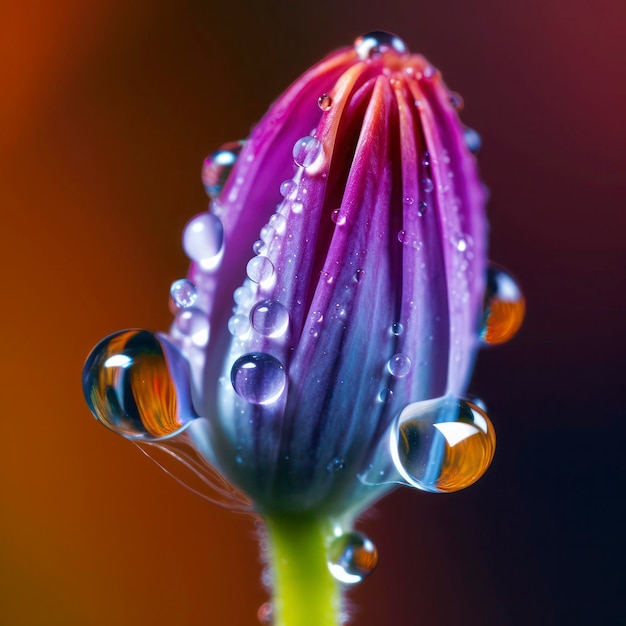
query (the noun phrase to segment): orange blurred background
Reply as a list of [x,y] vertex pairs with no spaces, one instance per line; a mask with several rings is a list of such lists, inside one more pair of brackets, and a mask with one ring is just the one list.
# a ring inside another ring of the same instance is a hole
[[545,0],[425,3],[400,0],[324,3],[235,3],[70,0],[60,3],[11,3],[0,11],[0,188],[3,345],[0,354],[6,441],[0,459],[0,624],[11,626],[256,624],[256,608],[265,600],[253,521],[208,505],[176,484],[128,444],[96,424],[81,398],[81,367],[90,348],[109,332],[128,327],[166,329],[171,321],[166,298],[170,282],[187,272],[179,237],[187,219],[207,206],[198,172],[204,155],[225,142],[243,137],[282,89],[323,54],[374,28],[391,30],[442,68],[448,84],[466,98],[463,119],[482,133],[481,169],[491,189],[492,258],[514,271],[527,292],[528,320],[514,343],[481,354],[473,389],[484,398],[497,429],[499,447],[493,467],[478,485],[457,495],[439,497],[402,490],[386,500],[361,524],[382,551],[378,572],[350,595],[356,606],[354,624],[479,625],[625,623],[622,565],[616,555],[624,533],[620,498],[626,473],[622,461],[624,320],[626,123],[620,109],[624,99],[626,7],[623,3]]

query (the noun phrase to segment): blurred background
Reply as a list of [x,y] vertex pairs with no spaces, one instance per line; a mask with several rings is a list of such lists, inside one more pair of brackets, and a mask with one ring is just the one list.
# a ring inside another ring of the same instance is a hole
[[301,72],[331,50],[374,28],[393,31],[443,70],[447,84],[466,98],[462,119],[482,134],[481,171],[490,188],[491,258],[516,273],[527,295],[528,313],[522,332],[510,344],[481,353],[472,390],[485,400],[498,433],[498,451],[490,471],[472,489],[447,497],[400,490],[378,505],[361,526],[379,546],[379,570],[352,593],[355,626],[391,624],[439,625],[625,624],[624,531],[624,356],[626,352],[626,149],[626,4],[615,0],[549,0],[408,1],[258,2],[68,1],[4,3],[0,13],[0,256],[3,285],[1,369],[5,441],[0,459],[0,623],[7,626],[159,625],[256,624],[256,608],[265,600],[253,521],[211,506],[177,485],[129,444],[96,424],[83,402],[80,380],[88,350],[103,336],[127,326],[166,330],[171,322],[166,299],[170,283],[187,272],[179,237],[187,220],[207,205],[199,174],[203,157],[226,141],[245,137],[273,99]]

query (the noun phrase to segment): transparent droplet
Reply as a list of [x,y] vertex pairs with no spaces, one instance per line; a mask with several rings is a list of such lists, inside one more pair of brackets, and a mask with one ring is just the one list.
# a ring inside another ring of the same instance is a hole
[[176,327],[184,336],[189,337],[192,343],[197,347],[203,347],[207,345],[209,337],[209,322],[206,314],[201,310],[195,307],[191,307],[180,311],[177,315],[174,322]]
[[387,364],[387,369],[391,375],[397,378],[402,378],[407,376],[411,369],[411,359],[406,355],[401,353],[397,353],[390,358]]
[[422,163],[424,167],[429,167],[431,164],[431,159],[430,154],[427,150],[423,155],[422,159]]
[[390,33],[383,31],[373,31],[357,38],[354,43],[355,50],[358,56],[362,60],[366,60],[377,56],[385,52],[392,50],[399,54],[405,54],[407,50],[406,46],[400,38]]
[[344,458],[337,457],[332,460],[327,466],[326,468],[328,472],[338,472],[344,469],[346,465]]
[[481,338],[484,343],[492,345],[504,343],[513,337],[521,326],[525,312],[525,300],[520,288],[514,278],[504,269],[492,264],[487,270],[487,285],[484,305],[483,322],[483,329],[481,333]]
[[332,106],[332,98],[327,94],[322,94],[318,99],[318,104],[319,108],[323,111],[328,111]]
[[191,402],[189,367],[188,362],[177,349],[164,338],[146,330],[133,329],[117,332],[103,339],[90,353],[83,370],[83,390],[88,406],[95,417],[104,425],[122,436],[132,439],[156,439],[170,436],[179,431],[196,416]]
[[393,399],[393,395],[394,395],[392,390],[388,388],[384,388],[386,389],[381,390],[379,394],[378,398],[381,403],[388,403]]
[[451,92],[449,97],[450,103],[457,111],[461,111],[464,106],[464,101],[462,96],[456,92]]
[[231,317],[228,322],[228,329],[231,335],[240,339],[246,337],[250,329],[250,322],[248,316],[241,314],[236,314]]
[[183,247],[188,257],[192,260],[199,263],[204,269],[210,269],[214,267],[219,257],[224,241],[224,234],[222,222],[214,213],[206,212],[197,215],[190,220],[185,227],[183,235]]
[[272,614],[273,616],[272,604],[269,602],[265,602],[261,604],[257,612],[257,618],[260,623],[264,625],[268,625],[272,623]]
[[296,194],[298,188],[298,184],[292,179],[287,179],[281,183],[280,190],[281,195],[285,198],[290,198]]
[[413,205],[414,201],[415,200],[411,197],[408,196],[404,198],[404,203],[409,206]]
[[423,201],[418,203],[418,216],[421,217],[426,213],[428,206],[429,205],[425,202]]
[[278,399],[285,389],[287,379],[284,367],[279,360],[269,354],[256,352],[246,354],[236,360],[231,370],[231,382],[237,394],[251,403],[261,405],[272,403]]
[[407,240],[407,236],[408,238],[407,232],[404,230],[402,230],[398,232],[397,238],[400,243],[405,243]]
[[434,190],[434,185],[432,179],[428,178],[424,178],[421,182],[423,191],[426,193],[430,193]]
[[250,280],[255,283],[261,283],[271,278],[274,272],[274,267],[270,259],[265,256],[256,256],[249,261],[246,268],[247,275]]
[[297,199],[292,202],[291,207],[292,212],[297,214],[302,212],[303,208],[303,203],[301,200]]
[[446,397],[409,404],[396,419],[390,440],[392,457],[397,470],[411,485],[428,492],[453,492],[466,488],[482,476],[491,462],[495,451],[495,431],[486,413],[469,401]]
[[289,314],[286,308],[277,300],[268,299],[258,302],[253,308],[250,314],[250,320],[253,328],[262,335],[270,337],[277,337],[282,335],[286,332],[289,322]]
[[236,304],[243,308],[247,308],[252,305],[254,295],[251,290],[246,286],[242,286],[234,290],[233,298]]
[[404,329],[403,325],[401,323],[397,322],[391,325],[390,330],[391,334],[395,336],[399,336],[403,333]]
[[316,164],[323,154],[323,148],[321,142],[313,136],[307,136],[298,140],[295,144],[293,150],[293,157],[296,164],[305,168],[308,168]]
[[270,217],[269,221],[269,225],[279,234],[283,234],[285,231],[287,223],[286,217],[279,213],[275,213]]
[[478,132],[470,128],[466,128],[463,133],[465,144],[468,149],[472,154],[476,154],[479,152],[482,145],[482,141],[481,137]]
[[335,579],[344,584],[355,584],[360,582],[373,572],[378,562],[378,552],[373,542],[361,533],[354,531],[341,534],[331,541],[328,550],[328,568]]
[[353,280],[358,283],[362,281],[365,276],[365,270],[363,269],[357,269],[354,274],[353,276]]
[[264,241],[259,239],[260,240],[255,241],[253,245],[253,250],[254,254],[258,255],[262,252],[264,247],[266,245]]
[[180,279],[173,282],[170,288],[170,297],[173,304],[178,308],[187,308],[194,305],[198,296],[197,290],[194,284],[187,279]]
[[331,214],[331,218],[334,223],[339,226],[340,226],[344,225],[346,221],[346,215],[341,213],[341,209],[335,209]]
[[218,150],[210,155],[204,160],[202,170],[202,181],[206,191],[209,196],[214,199],[218,197],[227,179],[230,174],[245,143],[244,141],[238,141],[225,144]]

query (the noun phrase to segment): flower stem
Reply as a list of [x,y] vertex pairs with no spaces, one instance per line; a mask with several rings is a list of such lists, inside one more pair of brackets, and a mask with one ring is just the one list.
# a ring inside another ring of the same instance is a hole
[[272,610],[274,626],[338,626],[341,600],[338,582],[331,575],[327,565],[326,553],[328,540],[331,536],[332,528],[329,520],[308,516],[280,514],[264,518],[268,531],[270,564],[272,572],[273,594]]

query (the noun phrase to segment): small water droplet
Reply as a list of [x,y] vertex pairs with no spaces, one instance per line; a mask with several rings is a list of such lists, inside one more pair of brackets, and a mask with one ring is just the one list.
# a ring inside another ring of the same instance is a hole
[[231,382],[237,394],[246,400],[254,404],[263,405],[275,402],[284,391],[287,380],[284,368],[280,361],[271,355],[264,353],[255,352],[246,354],[236,360],[231,369]]
[[428,492],[453,492],[468,487],[482,476],[491,462],[495,451],[495,431],[487,415],[475,405],[469,402],[449,397],[409,404],[399,415],[392,431],[392,457],[398,471],[411,485]]
[[295,144],[293,150],[293,157],[296,164],[301,167],[308,168],[314,166],[323,154],[323,148],[321,142],[313,136],[307,136],[298,140]]
[[344,584],[355,584],[361,582],[374,571],[378,560],[378,552],[373,542],[361,533],[354,531],[341,534],[331,541],[328,550],[328,568],[335,579]]
[[429,205],[425,202],[423,201],[418,204],[418,210],[417,212],[419,217],[423,217],[426,212]]
[[405,54],[407,50],[406,46],[400,38],[390,33],[383,31],[373,31],[357,38],[354,43],[355,50],[359,59],[364,60],[375,57],[392,50],[399,54]]
[[390,358],[387,364],[387,369],[391,375],[397,378],[402,378],[407,376],[411,369],[411,359],[406,355],[401,353],[397,353]]
[[332,103],[333,103],[332,99],[328,94],[324,93],[318,99],[318,104],[319,108],[323,111],[327,111],[332,107]]
[[431,165],[431,161],[430,154],[427,150],[423,155],[422,159],[422,163],[424,167],[428,167]]
[[365,274],[365,270],[363,269],[357,269],[353,277],[353,280],[358,283],[364,278]]
[[430,193],[434,190],[434,185],[432,179],[428,178],[424,178],[421,182],[423,191],[426,193]]
[[404,198],[404,203],[409,206],[413,205],[414,203],[414,198],[408,196]]
[[291,207],[292,212],[298,214],[302,212],[303,208],[303,203],[301,200],[297,199],[292,202]]
[[131,439],[156,439],[171,436],[196,417],[191,400],[188,362],[178,350],[164,338],[146,330],[135,329],[117,332],[100,341],[90,354],[83,369],[83,390],[89,408],[98,421],[118,434]]
[[344,469],[346,465],[344,459],[338,457],[335,458],[328,464],[326,468],[328,472],[338,472]]
[[525,299],[519,286],[515,279],[504,269],[492,264],[487,270],[487,285],[484,304],[482,340],[485,344],[494,345],[503,343],[511,339],[518,331],[523,321],[525,312]]
[[466,238],[462,235],[460,235],[456,237],[456,243],[455,245],[458,251],[463,252],[468,249],[468,242]]
[[231,316],[228,322],[228,329],[231,334],[235,337],[242,339],[246,337],[250,329],[250,324],[249,317],[245,315],[241,314],[238,314]]
[[208,195],[214,199],[218,197],[227,179],[230,174],[245,143],[244,141],[238,141],[225,144],[218,150],[210,155],[204,160],[201,175],[203,184]]
[[195,285],[187,279],[180,279],[173,282],[170,288],[170,297],[172,302],[176,308],[185,308],[193,306],[197,300],[198,294]]
[[248,308],[252,303],[254,296],[252,292],[247,286],[242,286],[234,290],[233,298],[236,304],[244,308]]
[[203,269],[211,269],[215,267],[220,257],[220,253],[224,242],[224,234],[222,222],[214,213],[206,212],[197,215],[190,220],[185,227],[183,235],[183,247],[188,257],[192,260],[200,264]]
[[261,283],[271,278],[274,272],[274,267],[270,259],[265,256],[256,256],[249,261],[246,267],[247,276],[253,283]]
[[403,325],[398,322],[396,322],[391,325],[390,330],[391,334],[395,336],[399,336],[403,333],[404,329]]
[[380,402],[385,404],[390,402],[393,398],[393,392],[390,388],[386,388],[382,390],[381,390],[378,397]]
[[272,623],[272,616],[273,612],[272,609],[272,604],[269,602],[264,602],[259,608],[257,612],[257,618],[262,625],[268,625]]
[[286,218],[282,214],[276,213],[270,217],[269,221],[269,225],[274,228],[277,233],[282,234],[284,233],[286,228],[287,222]]
[[276,337],[283,335],[287,330],[289,322],[289,314],[287,310],[279,301],[269,299],[258,302],[253,308],[250,314],[250,320],[253,328],[263,336]]
[[298,188],[298,184],[293,179],[289,179],[281,182],[280,191],[281,195],[285,198],[291,198],[296,193]]
[[480,150],[482,145],[482,141],[481,137],[478,132],[470,128],[466,128],[463,133],[465,144],[469,151],[473,154],[477,154]]
[[194,346],[199,347],[203,347],[207,345],[209,337],[209,322],[205,313],[199,309],[194,307],[190,307],[179,312],[174,321],[175,325],[179,332],[185,336],[190,338]]
[[264,241],[262,240],[257,240],[253,245],[253,250],[254,254],[258,255],[262,252],[265,245],[266,245]]
[[464,99],[459,93],[455,92],[450,92],[449,100],[452,107],[458,111],[462,110],[464,106]]
[[401,243],[405,243],[407,240],[407,232],[404,230],[400,230],[397,236],[398,241]]
[[341,209],[335,209],[331,214],[331,218],[334,223],[339,226],[340,226],[344,225],[346,221],[346,215],[341,213]]

